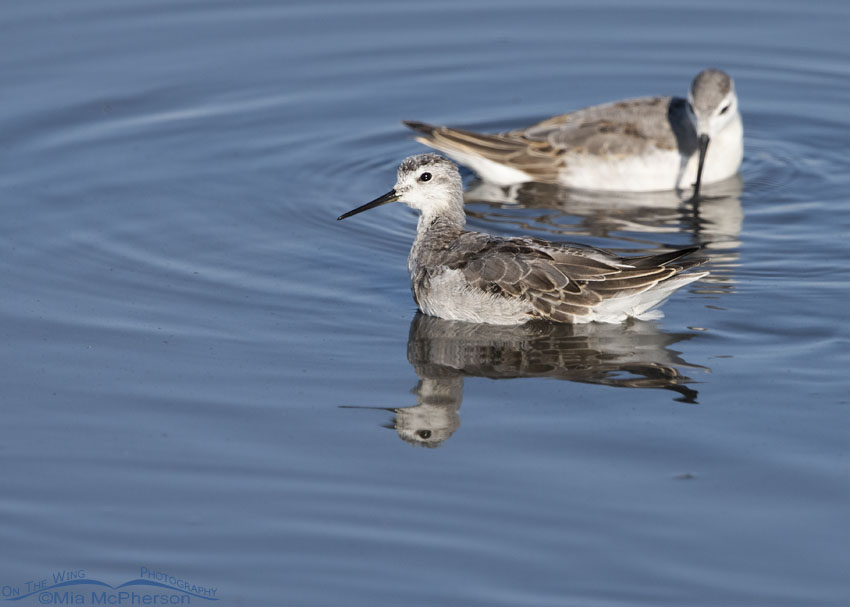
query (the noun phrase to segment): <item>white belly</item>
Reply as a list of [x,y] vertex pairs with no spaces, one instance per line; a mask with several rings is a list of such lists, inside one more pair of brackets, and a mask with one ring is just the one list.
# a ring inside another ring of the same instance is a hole
[[[677,150],[657,150],[647,155],[610,157],[585,155],[566,155],[567,168],[560,175],[560,184],[567,187],[590,190],[645,192],[691,188],[696,180],[698,164],[698,152],[684,158]],[[742,132],[741,124],[736,122],[712,139],[707,150],[702,179],[703,184],[715,183],[729,178],[737,173],[743,157]]]
[[[683,164],[682,158],[677,150],[658,150],[649,155],[609,157],[583,154],[566,156],[567,167],[560,173],[559,180],[561,185],[572,188],[603,191],[630,191],[634,192],[670,190],[676,189],[679,183],[686,180],[686,176],[680,179]],[[694,164],[694,179],[696,173]]]

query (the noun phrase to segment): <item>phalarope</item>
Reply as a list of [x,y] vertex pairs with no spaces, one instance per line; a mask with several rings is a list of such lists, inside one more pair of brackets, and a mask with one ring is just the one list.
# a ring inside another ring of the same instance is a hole
[[478,173],[484,179],[501,186],[530,181],[554,183],[573,188],[612,191],[641,191],[684,190],[694,184],[694,199],[698,197],[701,183],[714,183],[734,175],[740,166],[743,154],[743,128],[732,78],[721,70],[708,69],[699,73],[692,81],[687,99],[676,97],[648,97],[631,99],[594,106],[551,118],[533,126],[500,134],[480,134],[442,126],[434,126],[419,122],[405,121],[406,125],[422,134],[417,140],[444,153]]
[[625,258],[604,250],[572,243],[556,243],[530,237],[506,238],[465,230],[462,181],[457,166],[449,160],[433,153],[407,157],[399,167],[395,187],[385,195],[340,216],[340,220],[387,203],[401,201],[420,213],[415,241],[410,252],[408,263],[414,299],[423,313],[445,319],[508,325],[521,324],[534,319],[578,323],[594,321],[611,323],[622,322],[628,317],[656,318],[661,315],[654,310],[676,290],[708,274],[708,272],[681,274],[706,260],[680,261],[698,249],[693,247],[656,255]]

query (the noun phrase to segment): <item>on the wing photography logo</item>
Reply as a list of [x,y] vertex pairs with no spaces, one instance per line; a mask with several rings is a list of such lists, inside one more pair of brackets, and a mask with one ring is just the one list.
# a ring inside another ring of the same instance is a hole
[[5,601],[16,602],[20,605],[82,605],[105,606],[166,605],[191,605],[193,600],[218,601],[217,588],[193,583],[179,576],[143,566],[139,570],[138,577],[116,585],[110,584],[98,579],[88,577],[85,569],[65,569],[52,572],[49,576],[27,580],[21,583],[3,583],[0,587],[0,595]]

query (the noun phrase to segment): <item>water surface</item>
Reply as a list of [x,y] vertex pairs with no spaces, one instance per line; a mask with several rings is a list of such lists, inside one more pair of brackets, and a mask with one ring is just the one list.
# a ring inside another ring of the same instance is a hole
[[[0,588],[12,589],[70,568],[117,587],[147,567],[214,588],[222,605],[846,605],[850,599],[848,313],[850,90],[849,8],[845,3],[745,2],[452,2],[120,3],[88,1],[10,4],[0,19],[4,101],[0,114],[0,270],[3,385],[0,433]],[[406,259],[416,222],[412,211],[394,204],[339,224],[334,217],[390,189],[398,161],[421,150],[398,121],[416,119],[486,130],[508,129],[589,104],[645,94],[684,94],[694,73],[712,65],[734,75],[745,124],[745,158],[740,177],[705,191],[717,198],[695,207],[670,196],[585,196],[543,186],[495,190],[464,173],[472,229],[580,241],[632,254],[699,242],[712,257],[710,277],[671,298],[663,320],[615,326],[484,328],[419,317],[409,293]],[[39,604],[37,595],[8,604]]]

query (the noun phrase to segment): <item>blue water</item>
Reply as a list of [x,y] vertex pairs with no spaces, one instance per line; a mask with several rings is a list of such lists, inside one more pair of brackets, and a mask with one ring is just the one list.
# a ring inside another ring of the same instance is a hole
[[[850,5],[844,2],[483,2],[127,2],[46,0],[8,4],[0,15],[0,366],[0,598],[10,605],[57,604],[54,594],[11,601],[32,583],[69,569],[116,587],[151,570],[216,591],[217,602],[194,596],[190,604],[265,605],[841,606],[850,604],[850,334],[847,302],[850,295],[850,117]],[[423,150],[398,121],[416,119],[486,130],[513,128],[590,104],[645,94],[683,94],[696,71],[720,66],[734,76],[745,124],[745,157],[740,178],[714,187],[715,198],[696,209],[669,197],[577,196],[552,188],[527,187],[508,196],[464,173],[472,229],[585,242],[629,253],[697,243],[706,244],[712,276],[671,298],[664,319],[621,326],[486,328],[417,317],[405,267],[416,216],[398,204],[340,223],[336,216],[390,189],[400,159]],[[88,605],[95,586],[77,586]]]

